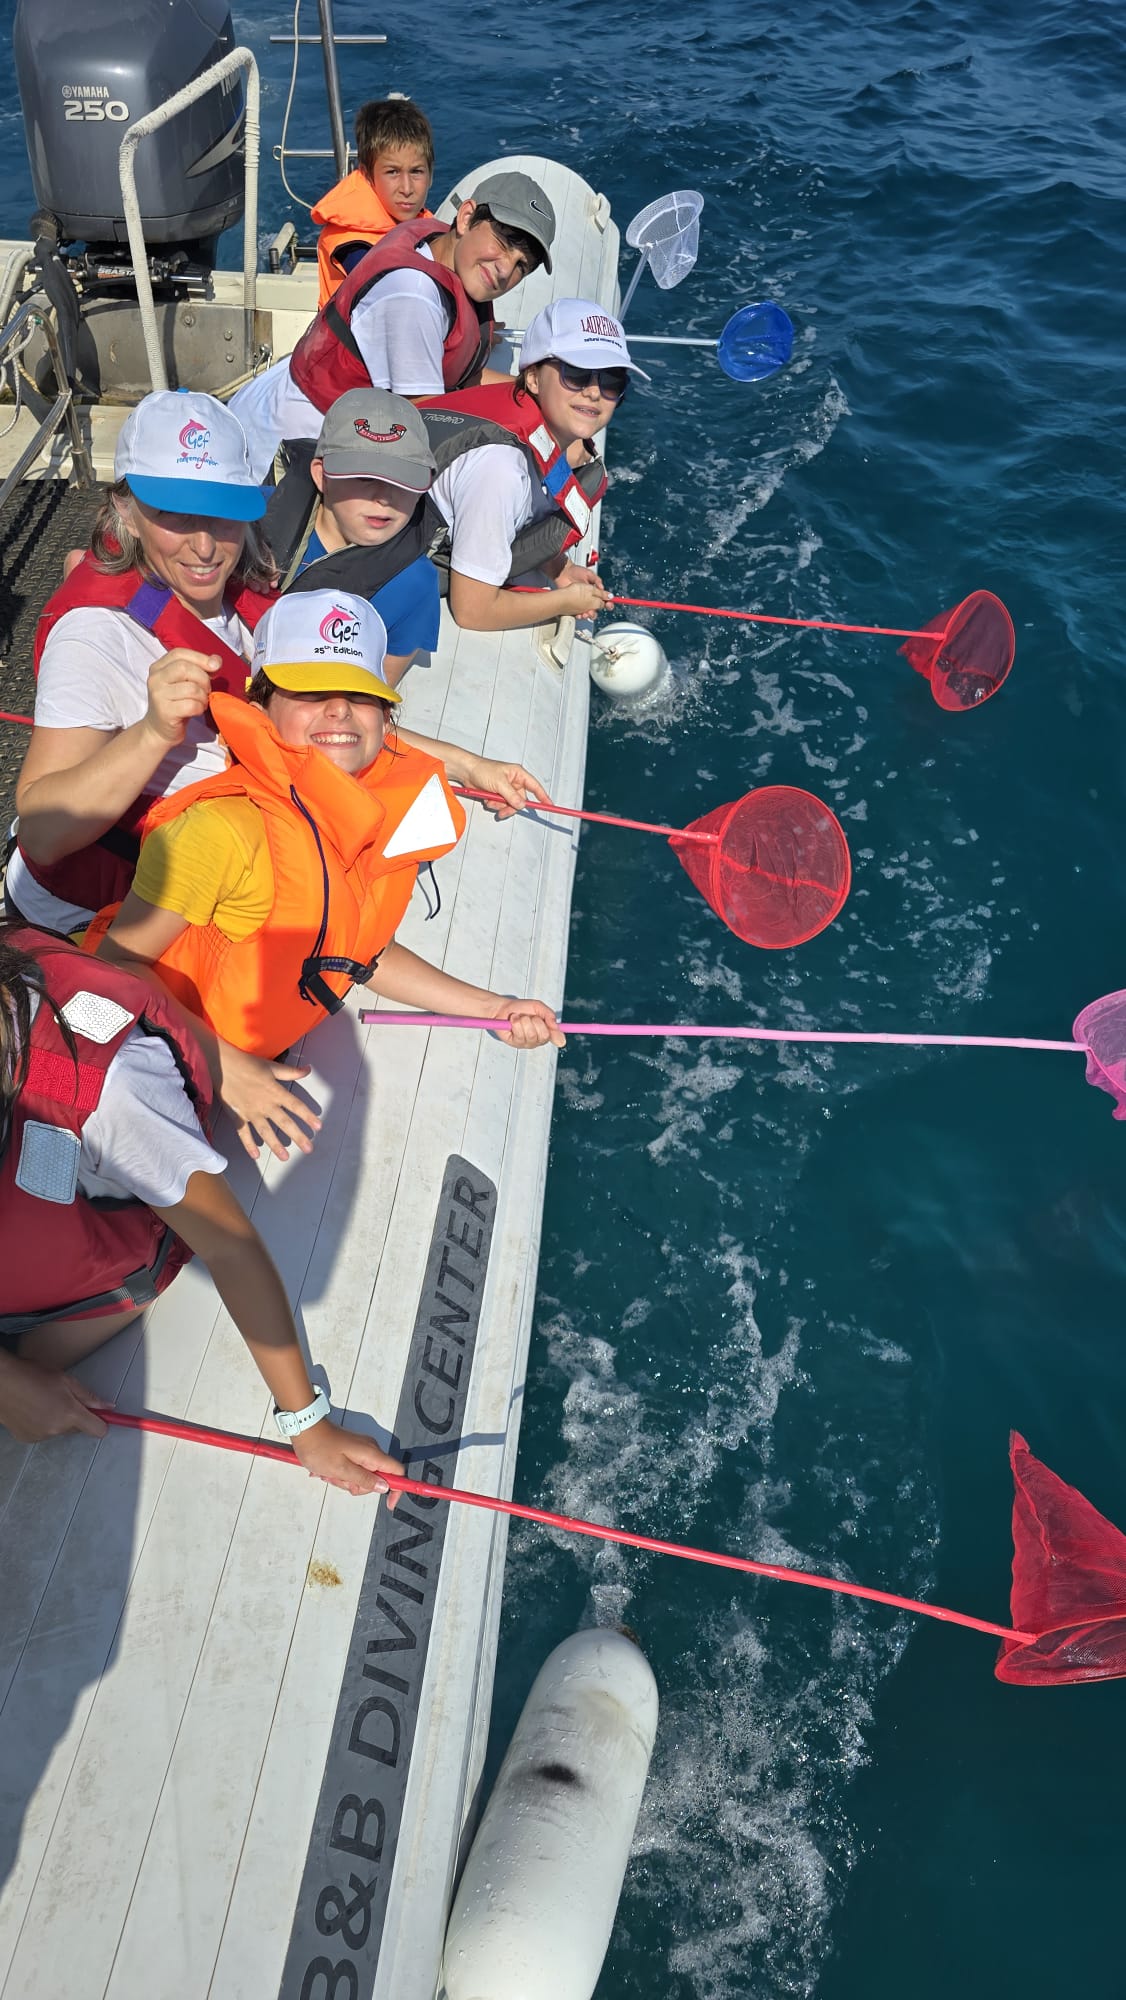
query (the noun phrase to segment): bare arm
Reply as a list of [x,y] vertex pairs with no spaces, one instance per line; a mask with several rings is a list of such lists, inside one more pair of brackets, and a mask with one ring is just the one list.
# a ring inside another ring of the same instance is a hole
[[549,795],[541,783],[520,764],[485,757],[455,744],[428,738],[404,729],[397,729],[399,740],[440,760],[451,783],[496,794],[506,802],[496,809],[496,818],[503,819],[533,803],[550,804]]
[[[248,1347],[278,1409],[295,1411],[307,1408],[315,1398],[284,1287],[262,1239],[222,1177],[200,1171],[192,1174],[181,1202],[154,1211],[182,1237],[208,1267],[223,1302]],[[387,1491],[381,1471],[402,1472],[403,1467],[366,1437],[344,1429],[326,1417],[292,1440],[292,1449],[309,1473],[355,1494]]]
[[564,617],[589,618],[608,608],[614,602],[594,572],[584,573],[581,581],[569,583],[563,588],[524,591],[486,583],[451,569],[449,584],[449,607],[454,620],[463,629],[482,631],[505,631],[531,627]]
[[200,1044],[213,1082],[235,1122],[242,1145],[253,1160],[259,1157],[259,1137],[280,1160],[286,1158],[290,1142],[306,1153],[312,1151],[312,1134],[321,1128],[321,1118],[287,1088],[288,1083],[308,1077],[310,1068],[266,1059],[240,1051],[217,1035],[202,1019],[187,1010],[162,983],[156,963],[189,926],[181,914],[152,905],[130,889],[114,921],[100,943],[97,955],[138,975],[172,1004]]
[[528,1049],[550,1042],[561,1048],[566,1042],[558,1028],[554,1010],[536,999],[511,999],[456,979],[393,940],[384,950],[376,970],[367,983],[369,989],[384,998],[431,1012],[495,1019],[510,1024],[499,1032],[501,1040]]
[[87,727],[69,729],[35,728],[17,786],[16,804],[20,819],[20,842],[31,859],[46,865],[88,846],[113,825],[139,796],[169,750],[183,740],[188,721],[206,710],[210,692],[210,675],[219,670],[220,659],[179,648],[156,661],[148,674],[149,707],[143,719],[115,733]]

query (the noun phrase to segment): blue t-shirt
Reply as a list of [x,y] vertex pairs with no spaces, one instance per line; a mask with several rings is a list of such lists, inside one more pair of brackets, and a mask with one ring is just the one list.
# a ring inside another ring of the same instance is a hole
[[[374,593],[371,601],[383,620],[388,632],[388,653],[394,656],[408,655],[417,650],[433,651],[438,642],[440,622],[440,595],[437,571],[426,556],[419,556]],[[313,531],[298,570],[298,574],[327,553],[318,535]]]

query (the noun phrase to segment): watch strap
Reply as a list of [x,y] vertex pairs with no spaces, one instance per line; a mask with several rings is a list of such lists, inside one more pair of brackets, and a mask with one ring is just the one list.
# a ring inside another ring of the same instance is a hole
[[288,1439],[300,1434],[331,1414],[331,1406],[323,1390],[318,1390],[313,1402],[300,1411],[281,1411],[275,1406],[274,1417],[277,1428],[282,1437]]

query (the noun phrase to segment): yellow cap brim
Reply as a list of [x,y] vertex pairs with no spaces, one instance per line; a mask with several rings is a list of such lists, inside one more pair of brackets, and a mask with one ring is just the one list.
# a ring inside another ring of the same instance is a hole
[[263,670],[270,681],[284,691],[299,693],[353,693],[400,704],[402,697],[370,670],[338,661],[269,663]]

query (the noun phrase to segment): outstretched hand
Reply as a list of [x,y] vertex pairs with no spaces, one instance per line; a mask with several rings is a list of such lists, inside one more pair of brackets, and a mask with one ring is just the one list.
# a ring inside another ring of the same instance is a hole
[[287,1088],[288,1083],[305,1079],[310,1073],[310,1067],[263,1059],[219,1042],[221,1099],[234,1120],[242,1145],[252,1159],[257,1161],[262,1141],[279,1160],[286,1160],[290,1143],[306,1154],[312,1151],[314,1134],[322,1128],[320,1115]]
[[540,781],[519,764],[474,755],[467,761],[466,782],[470,789],[494,793],[504,803],[488,806],[498,820],[507,819],[530,805],[551,803],[549,796]]
[[0,1376],[0,1423],[21,1443],[34,1443],[51,1437],[80,1432],[100,1439],[108,1428],[97,1412],[112,1406],[75,1378],[14,1355],[3,1355],[4,1366]]
[[[381,1473],[404,1474],[404,1465],[381,1450],[370,1438],[347,1429],[326,1418],[292,1440],[295,1455],[310,1475],[357,1495],[386,1493],[390,1490]],[[399,1496],[395,1494],[388,1504],[393,1510]]]

